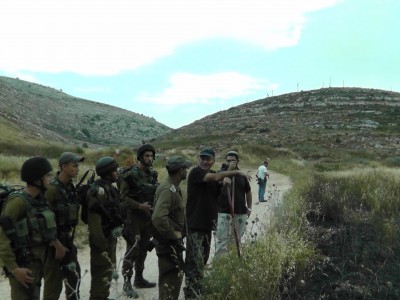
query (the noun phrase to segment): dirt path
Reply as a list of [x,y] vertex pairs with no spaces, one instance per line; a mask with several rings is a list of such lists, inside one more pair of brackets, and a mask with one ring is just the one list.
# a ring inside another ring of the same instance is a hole
[[[289,178],[281,174],[270,171],[270,179],[267,184],[266,193],[267,202],[257,204],[258,198],[258,187],[255,178],[256,170],[250,170],[244,169],[244,171],[249,171],[253,178],[251,184],[253,199],[253,209],[252,214],[249,219],[248,231],[258,231],[268,224],[269,217],[273,209],[280,201],[283,195],[291,186]],[[81,299],[89,299],[90,283],[90,252],[88,246],[84,249],[79,251],[79,259],[82,271],[87,273],[83,276],[80,289]],[[144,277],[150,281],[158,282],[158,272],[157,257],[154,250],[148,254],[145,265]],[[110,298],[119,299],[127,299],[122,292],[122,277],[121,273],[119,279],[113,282],[111,288],[111,293]],[[141,299],[146,300],[154,300],[158,299],[158,287],[148,289],[137,289]],[[0,291],[1,299],[9,299],[10,291],[8,280],[0,278]],[[123,239],[118,242],[117,253],[117,258],[122,258],[125,251],[125,243]],[[214,254],[214,248],[212,244],[211,258]],[[122,260],[119,263],[118,270],[121,270]],[[182,291],[180,299],[184,299]],[[62,295],[61,299],[65,299]]]

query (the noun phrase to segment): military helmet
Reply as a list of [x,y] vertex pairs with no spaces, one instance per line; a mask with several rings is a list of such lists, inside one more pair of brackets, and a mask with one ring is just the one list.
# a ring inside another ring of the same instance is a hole
[[111,157],[108,156],[104,156],[97,160],[96,165],[96,172],[98,176],[102,176],[106,175],[115,170],[119,167],[119,165],[115,159]]
[[141,156],[147,151],[151,151],[153,153],[153,157],[155,160],[155,148],[150,144],[144,144],[138,148],[137,153],[137,160],[141,161],[140,160]]
[[21,180],[25,182],[30,183],[40,179],[45,175],[52,171],[53,169],[50,163],[46,158],[42,157],[32,157],[25,161],[22,166],[20,176],[21,174]]
[[232,150],[230,151],[226,154],[226,158],[228,156],[235,156],[237,160],[239,159],[239,155],[238,152]]

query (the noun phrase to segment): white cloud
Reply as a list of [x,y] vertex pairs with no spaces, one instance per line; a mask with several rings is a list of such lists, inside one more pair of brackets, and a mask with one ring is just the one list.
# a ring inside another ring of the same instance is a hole
[[309,0],[305,1],[291,0],[217,0],[204,0],[200,1],[178,0],[163,1],[153,0],[140,1],[124,0],[107,1],[103,0],[34,0],[4,0],[0,13],[0,24],[2,40],[0,69],[11,71],[23,70],[53,72],[69,71],[89,75],[99,75],[114,74],[124,70],[133,69],[153,62],[157,59],[170,54],[181,45],[208,38],[229,38],[255,44],[266,49],[272,49],[294,45],[298,42],[305,20],[305,13],[329,7],[342,0]]
[[196,104],[223,103],[235,97],[244,97],[258,91],[268,91],[278,88],[277,84],[270,83],[268,80],[255,78],[235,72],[226,72],[222,73],[207,75],[200,75],[185,73],[178,73],[171,76],[170,80],[171,86],[160,93],[151,95],[147,93],[143,93],[134,100],[149,103],[154,103],[172,106],[182,104]]

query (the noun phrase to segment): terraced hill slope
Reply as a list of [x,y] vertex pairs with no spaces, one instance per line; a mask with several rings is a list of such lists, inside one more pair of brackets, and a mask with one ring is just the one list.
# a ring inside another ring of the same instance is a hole
[[304,158],[318,159],[333,156],[341,159],[345,156],[372,156],[376,158],[400,156],[400,93],[373,89],[351,88],[326,88],[322,89],[287,94],[261,99],[235,107],[213,114],[174,131],[161,137],[159,141],[165,143],[179,141],[188,145],[208,145],[218,148],[230,147],[243,144],[265,144],[277,148],[284,148]]

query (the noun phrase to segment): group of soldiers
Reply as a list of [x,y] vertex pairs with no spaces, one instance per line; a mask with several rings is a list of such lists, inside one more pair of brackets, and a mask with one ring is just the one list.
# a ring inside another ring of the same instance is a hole
[[[71,152],[62,153],[58,162],[59,170],[53,175],[53,168],[46,158],[34,157],[25,161],[21,169],[21,178],[26,184],[24,189],[12,193],[3,205],[0,225],[0,259],[10,283],[12,299],[40,299],[40,283],[44,280],[43,299],[59,299],[64,282],[67,299],[80,299],[79,288],[81,273],[76,245],[74,241],[75,229],[79,221],[79,212],[86,213],[84,220],[88,225],[89,233],[91,285],[89,299],[109,299],[111,282],[115,275],[117,238],[122,234],[126,242],[126,250],[123,260],[122,273],[124,280],[123,290],[127,297],[138,298],[137,288],[151,288],[157,285],[142,277],[147,253],[155,247],[158,258],[159,275],[158,286],[160,299],[178,299],[184,273],[186,278],[185,299],[195,299],[203,293],[201,281],[210,252],[211,232],[215,229],[218,216],[218,200],[225,185],[231,183],[230,178],[241,177],[247,179],[239,181],[247,194],[247,203],[241,209],[249,216],[251,211],[251,192],[249,196],[248,176],[237,167],[239,156],[237,152],[231,150],[226,157],[231,166],[226,170],[216,172],[210,169],[215,162],[215,152],[211,149],[203,149],[198,156],[198,165],[187,175],[192,163],[179,156],[171,156],[166,163],[167,177],[162,183],[158,182],[157,173],[153,168],[156,151],[151,144],[143,144],[137,151],[137,164],[127,168],[120,168],[114,157],[104,156],[97,160],[95,169],[98,177],[84,192],[84,206],[79,188],[72,183],[78,175],[80,164],[85,158]],[[187,200],[183,198],[180,183],[188,177]],[[185,261],[182,254],[186,249]]]

